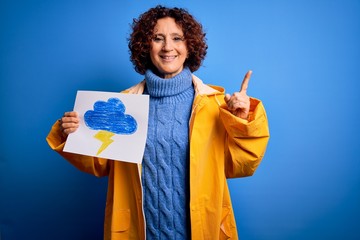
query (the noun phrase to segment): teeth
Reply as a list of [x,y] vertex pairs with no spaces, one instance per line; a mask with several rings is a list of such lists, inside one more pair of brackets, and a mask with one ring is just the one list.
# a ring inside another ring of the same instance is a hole
[[170,60],[175,58],[175,56],[162,56],[162,58],[166,60]]

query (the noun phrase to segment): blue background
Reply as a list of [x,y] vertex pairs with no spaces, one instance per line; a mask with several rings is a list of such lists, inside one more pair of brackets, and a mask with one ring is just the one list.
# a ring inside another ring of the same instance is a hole
[[209,49],[204,65],[196,74],[208,83],[224,86],[229,94],[239,89],[244,74],[249,68],[254,71],[247,94],[262,99],[267,110],[271,133],[271,137],[264,160],[253,177],[229,180],[239,235],[244,240],[277,239],[360,239],[360,191],[359,101],[360,37],[360,1],[340,0],[315,1],[311,0],[295,1],[198,1],[194,0],[164,1],[140,0],[136,1],[24,0],[2,0],[0,4],[0,81],[1,126],[0,191],[0,240],[29,239],[102,239],[107,178],[100,179],[80,172],[50,149],[45,140],[53,122],[73,107],[76,90],[120,91],[138,82],[143,78],[132,69],[127,48],[127,39],[132,19],[157,3],[185,7],[203,24],[207,34]]

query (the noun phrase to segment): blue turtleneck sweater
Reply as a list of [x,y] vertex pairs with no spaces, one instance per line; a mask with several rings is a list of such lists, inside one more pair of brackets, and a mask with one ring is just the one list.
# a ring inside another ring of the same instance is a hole
[[150,100],[148,132],[143,162],[142,174],[144,201],[144,209],[146,221],[146,229],[147,239],[190,239],[189,193],[189,121],[194,94],[194,89],[192,83],[192,76],[189,69],[185,68],[182,72],[170,79],[162,79],[149,70],[145,73],[146,87],[144,94],[150,94]]

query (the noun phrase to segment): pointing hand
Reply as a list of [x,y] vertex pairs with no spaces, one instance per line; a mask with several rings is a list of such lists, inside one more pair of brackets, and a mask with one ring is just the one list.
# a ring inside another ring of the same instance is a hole
[[247,91],[248,85],[252,72],[251,70],[246,73],[246,74],[241,85],[241,88],[239,92],[235,92],[230,97],[230,94],[226,94],[224,98],[225,101],[230,112],[232,112],[234,115],[243,119],[248,119],[249,112],[250,108],[250,99],[248,95],[247,97]]

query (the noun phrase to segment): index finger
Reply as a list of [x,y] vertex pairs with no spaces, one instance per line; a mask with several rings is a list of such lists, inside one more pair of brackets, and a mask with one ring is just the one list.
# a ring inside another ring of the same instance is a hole
[[252,72],[250,69],[246,74],[241,85],[240,93],[241,92],[246,92],[248,87],[248,85]]

